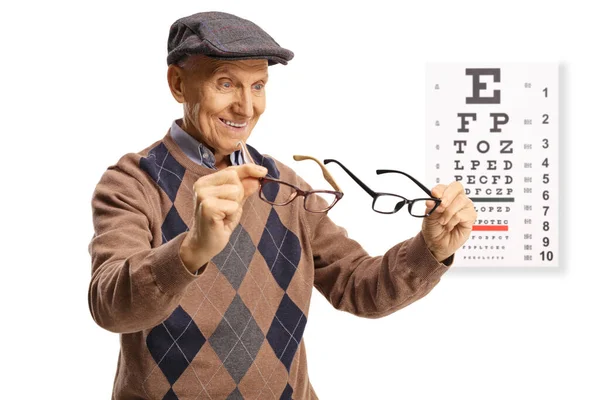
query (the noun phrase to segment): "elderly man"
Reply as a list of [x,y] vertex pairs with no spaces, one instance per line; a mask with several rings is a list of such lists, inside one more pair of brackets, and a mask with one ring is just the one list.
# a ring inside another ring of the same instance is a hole
[[[127,154],[103,174],[92,199],[95,234],[90,245],[93,268],[88,300],[94,320],[105,329],[120,333],[121,347],[113,394],[114,399],[317,399],[309,381],[303,335],[314,286],[337,308],[363,317],[376,318],[390,314],[429,293],[452,262],[453,253],[467,240],[476,213],[460,184],[438,185],[432,192],[442,200],[415,237],[394,246],[382,256],[373,258],[325,213],[341,195],[328,202],[325,191],[319,197],[291,168],[245,144],[264,109],[269,64],[286,64],[294,56],[253,23],[226,13],[208,12],[185,17],[172,24],[168,44],[168,83],[174,99],[183,105],[183,118],[173,122],[166,136],[137,154]],[[306,196],[305,200],[288,201],[290,194]]]

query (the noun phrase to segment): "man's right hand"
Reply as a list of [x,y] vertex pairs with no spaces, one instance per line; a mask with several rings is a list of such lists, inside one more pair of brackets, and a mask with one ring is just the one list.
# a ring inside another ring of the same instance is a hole
[[258,179],[265,176],[267,172],[266,168],[253,164],[245,164],[241,166],[232,166],[209,175],[201,177],[194,183],[195,203],[195,217],[189,231],[180,248],[180,255],[184,264],[189,271],[194,273],[225,248],[233,231],[241,219],[243,204],[248,197],[258,190],[260,184]]

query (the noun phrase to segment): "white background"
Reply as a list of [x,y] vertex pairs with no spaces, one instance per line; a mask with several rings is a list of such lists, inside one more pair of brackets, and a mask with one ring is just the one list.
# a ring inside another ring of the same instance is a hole
[[[254,21],[297,55],[289,65],[271,67],[267,110],[249,143],[293,166],[315,186],[320,184],[312,166],[293,162],[292,153],[340,159],[377,190],[404,190],[374,174],[376,168],[397,168],[425,178],[425,66],[427,62],[560,62],[561,124],[560,268],[553,270],[452,269],[429,296],[385,319],[368,320],[337,312],[316,291],[306,332],[310,378],[321,399],[600,399],[599,266],[597,258],[598,194],[597,149],[600,59],[597,49],[600,27],[588,2],[494,1],[437,1],[396,3],[370,0],[355,4],[329,2],[235,2],[221,1],[104,2],[22,1],[0,5],[0,125],[2,133],[1,254],[1,321],[2,399],[109,399],[118,355],[118,336],[100,329],[92,320],[86,304],[91,262],[86,247],[92,235],[90,197],[102,172],[126,152],[138,151],[164,135],[172,120],[181,115],[181,108],[171,97],[166,84],[166,42],[170,24],[177,18],[200,11],[226,11]],[[331,168],[347,195],[330,215],[374,255],[419,232],[419,221],[404,213],[380,217],[370,210],[370,198],[339,170]]]

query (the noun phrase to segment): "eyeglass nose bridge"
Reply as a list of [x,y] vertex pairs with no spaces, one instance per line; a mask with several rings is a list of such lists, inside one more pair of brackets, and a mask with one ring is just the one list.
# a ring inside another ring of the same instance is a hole
[[414,200],[409,200],[407,201],[408,205],[408,211],[410,215],[415,216],[412,211],[413,206],[415,202]]
[[[373,192],[372,209],[377,212],[383,214],[393,214],[397,212],[405,206],[409,201],[409,200],[400,195],[385,193],[377,193]],[[378,199],[383,197],[387,198],[390,197],[396,198],[399,200],[394,206],[394,211],[381,211],[381,209],[376,206]]]
[[408,203],[409,205],[409,212],[412,207],[412,205],[410,201],[405,200],[401,200],[395,205],[394,212],[395,213],[397,212],[404,207],[404,205]]
[[291,192],[289,197],[285,200],[283,204],[280,205],[285,205],[289,204],[297,198],[299,197],[303,197],[306,198],[305,194],[304,192],[300,190],[296,190]]

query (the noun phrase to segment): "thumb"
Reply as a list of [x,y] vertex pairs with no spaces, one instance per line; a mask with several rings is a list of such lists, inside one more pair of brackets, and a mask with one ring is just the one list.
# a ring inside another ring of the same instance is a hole
[[233,167],[237,173],[240,180],[251,177],[254,178],[260,178],[265,177],[268,171],[265,167],[255,164],[244,164],[244,165]]
[[236,168],[236,171],[244,189],[244,192],[242,200],[242,205],[246,200],[246,199],[256,192],[260,187],[260,179],[267,175],[268,170],[264,167],[254,164],[245,164]]

